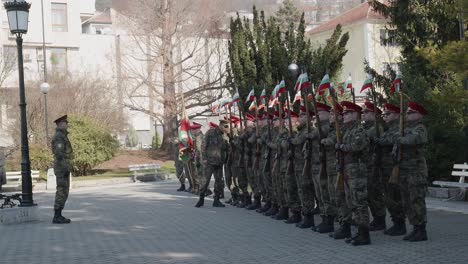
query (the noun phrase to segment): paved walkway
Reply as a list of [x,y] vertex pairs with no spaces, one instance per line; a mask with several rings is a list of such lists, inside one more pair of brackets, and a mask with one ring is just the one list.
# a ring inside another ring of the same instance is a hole
[[[127,184],[105,187],[73,190],[65,214],[74,221],[69,225],[51,225],[53,193],[38,193],[34,196],[40,207],[41,221],[20,225],[0,226],[0,263],[40,264],[59,263],[73,264],[126,263],[204,263],[237,263],[241,264],[268,263],[294,264],[305,263],[468,263],[468,214],[449,212],[450,206],[442,207],[443,202],[430,200],[430,205],[437,203],[438,210],[430,210],[428,230],[430,241],[415,243],[401,241],[401,237],[387,237],[380,232],[372,234],[372,246],[355,247],[308,230],[302,230],[247,210],[230,207],[214,209],[208,199],[204,208],[198,209],[193,207],[197,198],[191,194],[175,192],[178,183],[172,182],[146,184]],[[460,208],[467,208],[466,204],[460,204]]]

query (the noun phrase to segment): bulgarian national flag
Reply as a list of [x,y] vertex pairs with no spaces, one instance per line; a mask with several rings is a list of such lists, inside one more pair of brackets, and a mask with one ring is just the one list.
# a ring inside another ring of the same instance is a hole
[[263,89],[260,96],[260,99],[263,99],[267,97],[266,92],[266,91],[267,90]]
[[249,107],[248,110],[251,111],[255,110],[256,106],[256,101],[254,100],[252,100],[252,102]]
[[232,102],[230,98],[225,98],[221,100],[219,105],[219,109],[220,108],[228,106],[232,106],[233,100]]
[[219,111],[219,102],[215,102],[212,106],[212,113],[215,113]]
[[260,102],[257,108],[259,109],[257,110],[260,110],[266,107],[266,105],[265,98],[262,98],[261,100],[260,98]]
[[344,84],[344,88],[347,89],[351,90],[353,88],[351,75],[350,73],[347,79]]
[[392,93],[399,92],[400,92],[401,82],[402,84],[402,79],[401,79],[402,77],[398,72],[393,82],[392,83],[391,91]]
[[365,80],[361,89],[361,93],[365,90],[369,88],[373,87],[372,79],[372,75],[368,74],[367,77],[367,79]]
[[317,93],[318,93],[329,88],[330,88],[330,79],[328,74],[325,74],[325,75],[322,80],[318,88]]
[[245,101],[245,105],[246,104],[251,101],[255,99],[255,95],[254,90],[253,88],[249,93]]
[[185,151],[193,147],[193,138],[190,129],[190,122],[184,109],[179,129],[179,155],[181,159],[185,161],[189,159],[190,155],[189,151]]
[[239,93],[237,88],[236,87],[236,92],[232,98],[232,103],[236,103],[240,101],[240,98]]
[[295,86],[294,91],[296,93],[301,90],[305,87],[309,85],[310,85],[310,81],[309,81],[307,73],[303,73],[301,74],[300,74],[297,81]]
[[299,91],[301,90],[297,91],[294,98],[292,104],[293,102],[293,106],[298,100],[300,103],[301,97],[302,99],[301,95],[301,91]]
[[286,92],[286,87],[285,82],[286,81],[282,80],[277,87],[278,87],[278,91],[277,89],[275,97],[277,98],[282,94],[280,93]]
[[277,98],[276,98],[272,95],[270,98],[269,103],[269,107],[272,108],[276,105],[280,103],[279,102]]

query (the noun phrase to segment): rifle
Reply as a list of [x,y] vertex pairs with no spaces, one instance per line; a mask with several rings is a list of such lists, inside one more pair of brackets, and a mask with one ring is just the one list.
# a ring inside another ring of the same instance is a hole
[[[294,146],[293,144],[289,144],[288,157],[287,172],[287,176],[290,177],[295,177],[294,160]],[[289,125],[289,130],[288,132],[289,140],[292,136],[292,127],[291,114],[290,99],[290,95],[288,90],[287,106],[289,114],[288,113]]]
[[[399,182],[400,172],[400,164],[402,157],[402,145],[398,143],[397,148],[398,151],[397,156],[397,161],[392,170],[392,174],[389,180],[389,183],[396,184],[400,183]],[[399,127],[400,137],[404,137],[404,127],[403,106],[403,94],[400,85],[400,122]]]
[[[376,154],[376,158],[374,166],[377,171],[378,175],[378,179],[382,179],[382,171],[381,164],[382,154],[382,150],[380,146],[374,142],[374,151],[372,151]],[[380,139],[380,133],[379,120],[378,116],[377,111],[374,111],[375,127],[375,133],[376,139]],[[372,85],[371,90],[373,97],[375,108],[377,107],[377,96],[375,90],[375,89]]]
[[258,110],[258,104],[256,103],[255,113],[256,115],[256,132],[255,130],[256,136],[256,146],[255,159],[254,166],[255,170],[258,170],[260,165],[259,165],[261,157],[260,146],[259,141],[258,143],[259,133],[258,125],[259,127]]
[[[344,190],[344,154],[342,150],[338,150],[340,151],[337,151],[339,166],[338,174],[337,175],[337,187],[336,185],[337,190],[342,191]],[[341,142],[342,141],[342,137],[341,130],[338,117],[338,110],[336,106],[337,102],[336,93],[332,93],[334,94],[332,96],[331,95],[334,112],[335,120],[335,126],[337,142]]]

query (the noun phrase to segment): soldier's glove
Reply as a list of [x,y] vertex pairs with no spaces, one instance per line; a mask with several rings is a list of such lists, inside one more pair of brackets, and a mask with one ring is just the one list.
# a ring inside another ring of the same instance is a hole
[[337,151],[341,149],[341,144],[342,146],[341,142],[337,142],[335,145],[335,150],[337,150]]
[[392,158],[394,164],[398,164],[398,144],[394,144],[392,150],[391,154]]

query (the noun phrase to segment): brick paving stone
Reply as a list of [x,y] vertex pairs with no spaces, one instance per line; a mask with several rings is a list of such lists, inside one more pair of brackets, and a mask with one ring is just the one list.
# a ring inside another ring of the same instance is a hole
[[279,263],[283,264],[322,263],[467,263],[468,214],[459,212],[468,212],[466,203],[456,203],[455,212],[450,212],[455,207],[444,201],[428,199],[428,207],[437,208],[429,210],[428,241],[415,243],[401,241],[401,237],[388,237],[379,232],[371,232],[372,245],[356,247],[329,238],[327,234],[318,234],[309,230],[302,230],[251,211],[232,207],[216,208],[211,207],[211,199],[207,199],[203,208],[193,208],[198,198],[188,193],[175,192],[179,185],[174,181],[167,182],[127,184],[72,190],[64,215],[71,218],[73,222],[68,225],[51,225],[54,192],[35,193],[35,199],[40,207],[40,222],[17,225],[0,225],[0,263],[36,264],[49,263],[85,264],[146,263],[188,263],[193,264],[204,263]]

